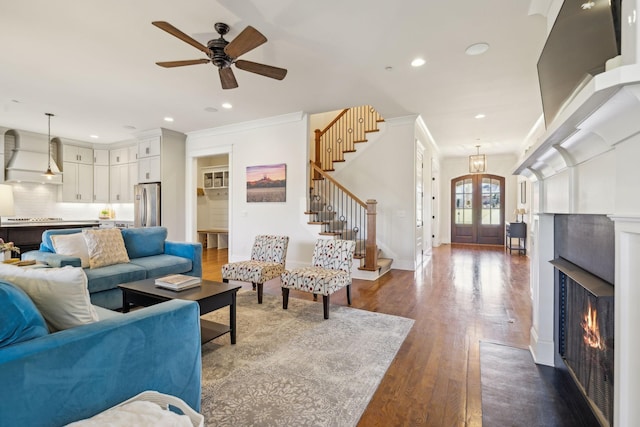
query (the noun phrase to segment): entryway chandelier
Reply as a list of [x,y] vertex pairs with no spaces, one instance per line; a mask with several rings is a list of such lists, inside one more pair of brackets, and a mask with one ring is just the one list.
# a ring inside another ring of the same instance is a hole
[[481,173],[485,172],[486,168],[486,156],[479,153],[479,149],[480,145],[476,145],[477,151],[476,155],[469,156],[469,173]]

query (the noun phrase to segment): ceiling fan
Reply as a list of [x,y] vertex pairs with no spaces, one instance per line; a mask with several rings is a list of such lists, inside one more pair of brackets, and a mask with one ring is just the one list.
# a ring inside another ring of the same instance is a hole
[[201,59],[163,62],[156,62],[157,65],[168,68],[191,65],[211,63],[218,67],[222,88],[229,89],[238,87],[231,65],[234,64],[239,69],[279,80],[283,80],[287,73],[286,69],[249,61],[237,59],[242,55],[265,43],[267,39],[264,35],[251,26],[247,26],[235,39],[230,42],[224,39],[230,28],[227,24],[217,23],[213,26],[220,37],[209,41],[206,46],[176,28],[167,22],[155,20],[152,24],[207,54],[208,59]]

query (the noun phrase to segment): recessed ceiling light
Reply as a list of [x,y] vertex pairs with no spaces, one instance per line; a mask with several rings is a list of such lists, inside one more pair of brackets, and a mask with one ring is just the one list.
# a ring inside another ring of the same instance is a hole
[[465,53],[472,56],[475,55],[479,55],[484,53],[489,49],[489,45],[488,43],[480,42],[482,43],[477,43],[470,46],[466,48]]
[[214,113],[218,111],[219,110],[213,107],[206,107],[204,110],[204,111]]
[[390,66],[386,66],[385,69],[387,71],[392,71],[393,69],[394,68]]
[[412,66],[414,67],[418,67],[422,66],[427,62],[422,58],[415,58],[411,63]]
[[485,118],[486,117],[485,114],[479,113],[481,114],[477,114],[476,116],[473,116],[477,119]]
[[165,116],[164,121],[168,122],[172,122],[175,120],[171,117],[166,117]]
[[135,126],[129,125],[124,125],[123,128],[130,130],[135,130],[136,128]]
[[222,107],[226,109],[230,109],[232,108],[232,104],[231,104],[227,102],[226,102],[222,104]]
[[97,135],[90,135],[90,138],[94,139],[98,139],[100,137]]

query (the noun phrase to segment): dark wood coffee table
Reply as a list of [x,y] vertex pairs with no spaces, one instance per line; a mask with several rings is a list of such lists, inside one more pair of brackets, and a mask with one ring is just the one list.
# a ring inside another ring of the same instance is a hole
[[202,280],[201,286],[181,291],[174,291],[157,287],[153,278],[133,282],[125,283],[118,286],[123,292],[123,313],[130,311],[131,305],[148,306],[169,300],[176,299],[195,301],[199,303],[201,315],[229,306],[230,310],[230,317],[229,326],[206,320],[201,318],[201,342],[205,343],[226,333],[230,333],[231,344],[236,344],[236,295],[241,286],[206,280]]

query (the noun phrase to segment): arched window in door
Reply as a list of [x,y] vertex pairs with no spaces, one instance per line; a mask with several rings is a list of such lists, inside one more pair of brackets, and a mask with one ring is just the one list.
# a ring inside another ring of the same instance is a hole
[[471,174],[452,179],[451,188],[451,243],[470,243],[504,245],[504,177],[486,174]]

